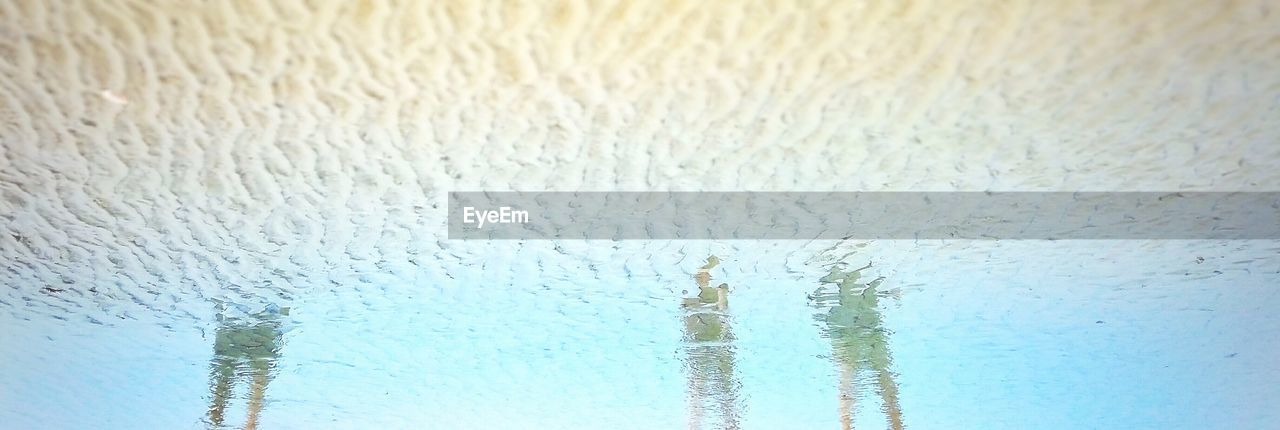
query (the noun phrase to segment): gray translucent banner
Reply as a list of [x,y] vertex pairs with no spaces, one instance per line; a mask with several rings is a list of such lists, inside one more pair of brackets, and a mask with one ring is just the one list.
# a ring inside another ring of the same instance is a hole
[[589,239],[612,240],[643,239],[1158,239],[1280,239],[1280,192],[734,192],[451,192],[448,201],[448,238],[453,239]]

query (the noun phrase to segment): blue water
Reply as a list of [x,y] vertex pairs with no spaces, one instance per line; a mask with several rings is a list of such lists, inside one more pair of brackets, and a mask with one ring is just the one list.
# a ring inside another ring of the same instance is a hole
[[[1280,423],[1280,361],[1280,245],[1273,241],[1203,242],[1192,241],[936,242],[883,241],[863,244],[768,242],[477,242],[466,246],[488,249],[488,256],[459,258],[439,269],[333,276],[288,298],[240,303],[193,303],[191,313],[131,313],[129,319],[110,318],[92,309],[58,309],[7,300],[0,311],[0,428],[207,428],[217,414],[226,428],[244,428],[251,414],[258,428],[797,428],[893,428],[896,416],[906,428],[1270,428]],[[857,286],[880,279],[868,302],[846,300],[843,315],[856,329],[833,330],[839,286],[830,276],[867,265]],[[709,288],[727,284],[724,301],[698,301],[698,270],[712,254],[721,261],[707,272]],[[231,370],[230,388],[218,392],[218,371]],[[239,293],[253,294],[252,286],[227,286]]]

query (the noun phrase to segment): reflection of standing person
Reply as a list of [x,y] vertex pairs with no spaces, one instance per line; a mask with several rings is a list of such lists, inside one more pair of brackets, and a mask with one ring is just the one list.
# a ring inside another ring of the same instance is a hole
[[696,297],[685,297],[682,303],[686,357],[685,364],[688,381],[690,429],[701,428],[705,406],[709,399],[720,416],[722,424],[719,428],[738,429],[738,388],[734,373],[734,356],[733,341],[727,303],[728,285],[723,283],[714,288],[710,286],[710,270],[720,263],[716,256],[710,256],[694,277],[699,290]]
[[248,411],[244,430],[256,429],[258,417],[261,410],[266,387],[270,380],[282,343],[282,333],[278,316],[288,315],[288,307],[275,312],[264,312],[245,319],[235,318],[220,319],[220,326],[215,330],[214,357],[211,361],[211,370],[210,374],[212,395],[211,404],[208,411],[208,420],[212,427],[222,427],[227,403],[232,394],[233,384],[236,379],[248,379],[249,385]]
[[822,288],[812,297],[815,305],[828,311],[815,315],[816,319],[824,324],[824,336],[830,339],[833,349],[833,355],[840,371],[840,416],[843,429],[851,429],[856,393],[855,381],[858,373],[864,371],[872,372],[877,382],[877,387],[890,428],[903,429],[897,386],[890,368],[891,358],[887,343],[887,332],[883,327],[878,302],[881,293],[877,291],[882,277],[865,284],[858,282],[863,270],[869,268],[869,264],[854,271],[844,271],[842,266],[833,267],[829,274],[820,279],[823,284],[835,284],[835,291],[827,291]]

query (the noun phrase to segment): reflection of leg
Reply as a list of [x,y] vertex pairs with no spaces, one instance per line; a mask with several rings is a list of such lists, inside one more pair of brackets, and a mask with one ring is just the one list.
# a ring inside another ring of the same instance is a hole
[[840,414],[841,428],[845,430],[852,430],[855,394],[854,378],[856,377],[856,370],[853,365],[841,362],[840,367],[839,404]]
[[903,429],[902,417],[898,397],[898,388],[891,374],[888,369],[879,369],[878,374],[878,380],[886,414],[889,422],[890,428],[895,430],[899,430]]
[[224,420],[224,412],[232,390],[236,365],[235,360],[225,357],[219,357],[212,360],[212,368],[210,372],[212,397],[208,413],[209,422],[215,427],[220,427]]
[[252,378],[248,408],[248,416],[246,421],[245,430],[255,430],[259,414],[262,408],[265,389],[269,379],[270,365],[264,360],[255,360],[251,365]]
[[[702,426],[702,414],[704,394],[703,382],[691,364],[688,373],[688,413],[689,419],[688,428],[691,430],[700,429]],[[690,363],[692,363],[692,359],[697,359],[690,353]]]
[[737,393],[734,371],[734,357],[732,348],[728,346],[722,346],[716,351],[719,368],[716,377],[720,412],[725,429],[733,430],[738,428]]

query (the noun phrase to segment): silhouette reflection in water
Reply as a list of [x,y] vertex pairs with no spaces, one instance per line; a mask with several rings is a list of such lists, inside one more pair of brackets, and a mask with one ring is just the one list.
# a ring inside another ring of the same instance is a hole
[[883,409],[891,429],[903,429],[900,406],[898,400],[898,387],[890,370],[891,358],[887,343],[888,332],[883,327],[877,300],[887,294],[876,290],[884,278],[878,278],[868,283],[859,282],[863,270],[868,269],[870,265],[851,271],[845,270],[845,265],[837,264],[820,281],[823,285],[811,296],[813,305],[823,311],[814,315],[822,327],[824,336],[832,342],[833,356],[839,369],[840,378],[839,393],[839,411],[842,428],[851,430],[858,391],[856,381],[860,373],[870,373],[876,382],[876,390],[882,401]]
[[728,312],[728,284],[722,284],[712,288],[710,271],[718,265],[720,259],[711,255],[694,276],[698,289],[696,297],[685,297],[682,302],[684,329],[685,370],[688,383],[687,387],[690,429],[702,428],[705,412],[709,410],[718,416],[720,424],[714,428],[735,429],[739,426],[739,405],[738,396],[739,386],[734,373],[734,350],[730,316]]
[[249,382],[247,417],[243,428],[247,430],[256,429],[267,385],[274,375],[274,370],[282,344],[282,335],[280,317],[289,315],[289,308],[267,310],[245,318],[234,318],[219,316],[219,325],[216,331],[214,345],[214,356],[211,361],[210,380],[212,398],[208,413],[208,424],[214,428],[223,428],[225,410],[233,393],[234,382],[238,379]]

